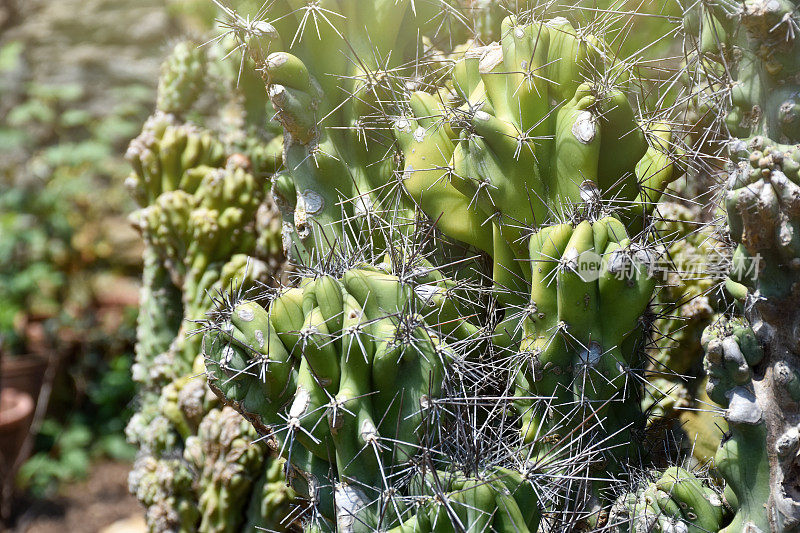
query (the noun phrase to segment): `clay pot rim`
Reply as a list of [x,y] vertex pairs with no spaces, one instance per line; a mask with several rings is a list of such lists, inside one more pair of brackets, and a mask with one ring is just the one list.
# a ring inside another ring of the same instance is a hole
[[0,426],[5,425],[12,425],[20,422],[26,419],[33,412],[34,406],[33,398],[28,393],[8,387],[0,390]]

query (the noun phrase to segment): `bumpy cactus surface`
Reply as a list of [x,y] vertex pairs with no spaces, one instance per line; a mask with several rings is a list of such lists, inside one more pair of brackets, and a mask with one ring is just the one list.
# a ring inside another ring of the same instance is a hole
[[719,531],[726,519],[728,511],[720,494],[713,488],[703,483],[695,474],[680,467],[671,467],[662,472],[656,480],[644,479],[638,491],[625,494],[619,497],[611,511],[610,522],[621,532],[632,532],[649,531],[660,533],[669,533],[685,531]]
[[[140,208],[130,218],[145,242],[145,265],[134,377],[140,382],[139,410],[131,419],[126,434],[141,450],[129,480],[132,491],[147,508],[147,521],[150,531],[256,531],[256,527],[290,529],[292,490],[274,483],[276,462],[264,444],[252,444],[258,438],[251,426],[230,408],[223,408],[205,383],[197,323],[215,306],[214,299],[276,276],[281,261],[278,218],[269,201],[269,175],[279,163],[280,155],[256,138],[249,143],[254,149],[245,151],[226,121],[218,132],[178,119],[194,114],[209,77],[205,50],[190,42],[182,42],[165,62],[159,87],[158,111],[147,121],[141,134],[133,140],[127,154],[134,170],[126,184]],[[262,115],[268,100],[261,95]]]
[[[304,279],[299,288],[288,289],[272,297],[266,309],[254,301],[244,300],[234,305],[226,322],[216,324],[216,331],[205,336],[206,366],[210,384],[270,438],[288,462],[290,478],[299,492],[309,498],[320,515],[320,527],[332,528],[335,522],[342,532],[394,526],[409,513],[407,498],[433,496],[427,493],[429,480],[416,487],[398,483],[398,474],[432,465],[415,465],[421,450],[436,446],[435,414],[446,370],[456,355],[446,340],[463,341],[475,337],[477,328],[460,319],[456,305],[448,299],[447,280],[433,280],[415,287],[386,272],[368,267],[345,271],[339,280],[331,275]],[[520,511],[507,509],[508,519],[492,518],[497,487],[458,477],[452,480],[453,488],[436,487],[439,494],[464,490],[452,498],[464,505],[488,496],[489,503],[465,512],[525,528],[533,515],[519,522]],[[411,521],[433,520],[442,510],[428,503]],[[463,484],[479,484],[462,490]]]
[[[769,464],[764,442],[766,435],[766,423],[764,409],[754,393],[754,377],[753,368],[762,361],[764,354],[752,329],[743,319],[721,320],[706,330],[703,337],[709,381],[707,389],[710,399],[726,407],[725,416],[730,433],[722,443],[716,457],[716,467],[727,482],[726,496],[736,510],[736,516],[724,531],[768,531],[774,516],[770,510]],[[791,441],[782,444],[791,447]]]
[[565,18],[526,22],[510,16],[503,21],[500,43],[463,50],[444,89],[435,95],[422,92],[411,93],[406,114],[395,120],[394,131],[404,155],[404,187],[445,234],[490,253],[495,263],[493,277],[501,299],[513,299],[505,293],[526,292],[531,280],[525,264],[528,259],[526,240],[535,228],[573,215],[595,217],[604,210],[617,212],[638,233],[665,186],[675,177],[670,152],[670,128],[664,125],[641,126],[628,99],[628,74],[603,40],[575,28]]
[[[232,531],[303,525],[306,531],[727,531],[787,531],[798,527],[797,453],[798,393],[795,293],[798,252],[798,143],[794,1],[712,3],[689,11],[685,20],[701,45],[685,70],[704,92],[661,95],[659,80],[643,79],[640,57],[624,57],[614,14],[619,5],[554,18],[546,5],[429,0],[274,0],[248,15],[220,3],[224,33],[209,53],[240,58],[217,67],[196,48],[182,45],[165,66],[159,108],[130,152],[135,171],[128,183],[142,208],[135,217],[149,254],[141,324],[139,372],[149,383],[129,433],[144,449],[130,484],[148,506],[152,529]],[[724,198],[734,251],[725,295],[714,276],[683,277],[681,260],[724,258],[728,240],[702,225],[708,214],[680,203],[657,207],[682,170],[720,168],[687,160],[681,136],[687,132],[724,145],[732,162]],[[252,291],[277,247],[276,218],[267,216],[270,191],[280,210],[283,248],[297,270],[277,288]],[[233,96],[217,122],[191,127],[222,93],[209,87],[216,78]],[[712,463],[699,469],[717,429],[699,427],[715,414],[725,435]],[[688,102],[706,130],[679,122],[668,101]],[[279,467],[306,507],[289,513],[290,489],[279,481]],[[716,315],[743,311],[744,319],[720,318],[699,337]],[[193,321],[200,321],[204,337],[187,335]],[[684,411],[706,409],[707,418],[686,416]],[[664,262],[676,264],[679,272],[663,272]],[[690,453],[702,438],[703,453]]]
[[[798,170],[800,162],[798,119],[798,72],[800,57],[796,34],[800,20],[797,1],[748,1],[710,4],[693,14],[701,44],[698,63],[706,74],[704,79],[718,99],[709,99],[708,109],[721,108],[724,128],[719,137],[725,142],[723,155],[728,162],[724,198],[730,236],[735,246],[732,274],[726,288],[743,303],[744,313],[765,353],[761,362],[749,360],[753,350],[741,346],[741,372],[728,379],[719,376],[721,390],[727,390],[731,378],[738,387],[752,366],[752,379],[730,399],[731,405],[749,405],[750,426],[732,425],[733,441],[738,450],[721,470],[734,490],[744,489],[741,477],[752,473],[742,466],[749,454],[767,454],[758,463],[757,488],[744,501],[743,514],[761,530],[788,531],[800,528],[800,493],[796,484],[800,458],[797,454],[797,426],[800,421],[800,399],[796,384],[800,382],[800,356],[795,336],[800,318],[796,302],[797,264],[800,260],[798,241]],[[761,467],[769,464],[768,488]],[[720,354],[707,353],[712,367]],[[757,412],[764,420],[755,423]],[[756,518],[766,511],[766,519]]]

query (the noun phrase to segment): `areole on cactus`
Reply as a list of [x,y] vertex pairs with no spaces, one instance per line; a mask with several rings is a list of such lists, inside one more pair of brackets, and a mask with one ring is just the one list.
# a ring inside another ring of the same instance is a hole
[[735,248],[731,275],[725,287],[742,303],[744,314],[760,347],[740,346],[739,334],[729,335],[723,358],[718,347],[707,353],[707,365],[716,372],[711,391],[728,391],[728,417],[732,437],[720,448],[730,452],[719,468],[743,507],[730,529],[751,521],[758,530],[793,531],[800,527],[800,494],[796,482],[800,458],[796,453],[800,398],[798,391],[800,360],[795,333],[800,319],[795,302],[798,257],[797,238],[797,172],[798,164],[797,95],[798,45],[796,31],[800,22],[797,1],[747,1],[709,5],[695,15],[701,46],[697,59],[701,81],[711,88],[707,106],[717,105],[724,128],[718,135],[723,142],[722,156],[727,163],[728,179],[723,192],[728,226]]
[[[256,527],[291,528],[292,490],[275,486],[275,461],[264,444],[251,445],[256,432],[231,408],[223,408],[205,384],[199,336],[193,336],[194,324],[215,306],[209,297],[267,280],[267,272],[280,264],[280,249],[274,249],[279,230],[270,220],[278,220],[268,200],[269,184],[263,173],[273,172],[282,155],[255,137],[248,142],[183,120],[192,115],[209,78],[206,50],[191,42],[181,42],[165,63],[159,88],[158,110],[146,123],[142,132],[131,144],[127,154],[135,172],[125,181],[140,209],[130,217],[145,242],[145,263],[134,378],[141,383],[138,412],[133,416],[125,433],[139,448],[139,455],[129,479],[131,490],[145,506],[150,531],[257,531]],[[228,94],[240,103],[252,101],[252,95]],[[262,115],[268,100],[261,94]],[[271,494],[265,498],[264,487],[271,487]]]
[[[792,358],[773,363],[776,338],[788,347],[787,327],[776,333],[776,311],[794,292],[796,175],[793,88],[783,74],[794,70],[793,2],[745,3],[740,11],[714,4],[698,19],[685,18],[702,32],[699,66],[720,77],[729,74],[717,66],[732,57],[733,106],[724,110],[729,131],[748,139],[729,145],[739,161],[726,198],[732,238],[737,244],[728,291],[741,299],[753,326],[722,320],[704,336],[710,400],[723,406],[729,430],[710,473],[675,466],[688,458],[654,420],[682,408],[652,377],[658,364],[678,376],[697,365],[699,331],[726,302],[724,294],[704,299],[703,316],[659,317],[657,309],[714,291],[714,281],[661,289],[656,264],[673,254],[720,251],[683,229],[670,238],[656,206],[674,180],[693,164],[680,136],[699,128],[679,122],[673,108],[648,110],[659,80],[645,80],[600,22],[579,24],[540,8],[514,10],[506,3],[382,0],[274,0],[249,18],[220,3],[226,48],[242,55],[239,72],[248,87],[240,131],[221,136],[157,114],[131,152],[136,172],[129,182],[144,210],[136,218],[149,248],[145,307],[163,313],[140,322],[154,334],[142,342],[142,367],[155,383],[130,433],[149,449],[134,487],[155,512],[206,531],[231,531],[284,512],[289,493],[275,478],[278,463],[265,457],[267,444],[285,460],[286,480],[308,505],[282,517],[282,525],[303,521],[305,531],[658,531],[777,530],[794,526],[790,477],[796,446],[780,421],[764,399],[785,399],[782,412],[793,413],[797,378]],[[271,191],[281,211],[283,247],[295,265],[293,282],[270,290],[245,291],[258,280],[248,256],[276,248],[275,220],[260,226],[270,174]],[[183,46],[166,66],[159,106],[184,118],[206,64],[198,50]],[[156,305],[180,305],[185,319],[201,321],[202,343]],[[283,135],[255,134],[267,103]],[[173,467],[178,475],[159,492],[152,487],[150,472]],[[699,111],[712,111],[706,93],[681,96]],[[211,398],[188,376],[203,372],[217,399]],[[771,397],[764,369],[770,368],[784,389]],[[749,279],[745,269],[762,253],[766,269]],[[158,350],[179,355],[174,368],[153,354]],[[200,473],[195,483],[186,484],[187,463]],[[655,342],[654,323],[671,342]],[[723,497],[714,474],[728,482]],[[210,315],[208,293],[216,294]]]

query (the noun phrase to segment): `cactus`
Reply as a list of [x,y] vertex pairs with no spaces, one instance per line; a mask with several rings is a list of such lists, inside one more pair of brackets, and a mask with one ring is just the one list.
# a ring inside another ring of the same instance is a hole
[[158,459],[150,454],[138,457],[129,478],[129,489],[147,509],[146,514],[147,523],[151,531],[192,531],[199,516],[192,493],[192,473],[187,464],[179,459]]
[[[426,75],[437,68],[432,52],[423,49],[423,35],[435,40],[436,29],[447,25],[441,20],[451,12],[435,2],[419,3],[389,0],[363,3],[351,1],[303,5],[292,1],[271,3],[263,18],[249,21],[228,7],[226,25],[262,73],[276,118],[284,128],[284,170],[274,181],[273,192],[283,214],[285,251],[298,263],[313,264],[331,250],[355,243],[368,242],[379,258],[383,252],[382,227],[412,227],[415,220],[413,207],[400,193],[400,185],[395,176],[390,139],[379,130],[391,126],[392,94],[424,84]],[[411,79],[404,79],[404,66],[418,60]]]
[[[721,120],[733,138],[748,138],[755,135],[767,135],[775,142],[792,144],[800,141],[800,117],[797,113],[797,81],[793,75],[798,67],[796,36],[797,22],[797,4],[792,0],[774,2],[748,1],[711,4],[701,11],[695,9],[688,13],[690,31],[697,31],[699,53],[697,59],[707,71],[708,78],[704,79],[720,100]],[[723,103],[724,99],[730,101],[729,105]]]
[[247,510],[246,521],[242,530],[247,533],[255,533],[261,531],[270,531],[291,530],[293,525],[293,518],[296,513],[292,507],[296,498],[295,492],[287,486],[284,475],[285,462],[281,460],[272,460],[264,473],[253,485],[252,493]]
[[644,396],[643,408],[648,411],[648,424],[665,424],[675,420],[680,421],[682,432],[686,434],[685,443],[701,463],[712,458],[718,446],[720,432],[716,426],[724,425],[713,412],[705,408],[712,402],[705,394],[705,375],[703,369],[703,351],[700,341],[703,330],[712,323],[724,307],[717,290],[728,269],[728,255],[724,242],[713,227],[700,222],[702,214],[698,208],[691,208],[670,202],[662,202],[658,207],[657,229],[667,244],[666,255],[674,265],[674,270],[667,272],[653,308],[659,309],[659,315],[653,324],[654,341],[647,349],[648,394]]
[[682,531],[718,531],[727,518],[728,510],[721,495],[712,487],[707,485],[693,473],[681,467],[671,467],[659,473],[657,479],[645,479],[637,491],[623,494],[617,499],[611,512],[609,521],[611,526],[621,533],[647,531],[662,533],[670,533]]
[[[226,168],[219,168],[225,161],[223,148],[209,132],[199,131],[190,125],[177,125],[169,115],[156,114],[147,123],[142,134],[131,143],[127,154],[137,171],[126,181],[133,195],[143,207],[131,217],[143,236],[149,253],[155,254],[167,269],[173,286],[182,290],[184,322],[179,337],[185,342],[187,321],[203,318],[208,307],[204,302],[206,293],[219,278],[224,264],[235,253],[253,253],[256,240],[252,230],[258,209],[266,199],[266,190],[253,175],[237,165],[239,160],[231,157]],[[171,366],[172,378],[187,373],[197,352],[197,346],[190,346],[184,356],[176,359]],[[170,350],[180,352],[184,347],[177,346]]]
[[[641,367],[642,335],[639,321],[652,297],[655,281],[649,271],[653,259],[646,250],[632,244],[619,220],[609,217],[593,222],[584,221],[574,227],[568,224],[547,227],[534,234],[530,241],[531,275],[531,297],[528,316],[523,322],[524,336],[519,355],[516,395],[521,397],[548,398],[545,402],[527,399],[517,402],[524,442],[531,442],[544,432],[558,436],[570,434],[579,424],[602,428],[601,432],[613,441],[622,440],[620,432],[635,431],[642,421],[641,412],[630,403],[639,403],[641,391],[629,374]],[[628,450],[619,447],[613,452],[629,461]],[[594,431],[585,431],[582,438],[592,441]],[[621,301],[627,302],[624,313],[618,308]],[[612,464],[605,464],[605,469],[614,470]]]
[[[284,505],[291,496],[277,478],[279,467],[309,508],[292,514],[309,531],[647,531],[772,531],[796,529],[800,514],[793,474],[797,463],[796,412],[800,394],[792,303],[798,254],[795,188],[800,167],[795,111],[794,2],[713,3],[687,14],[688,29],[700,33],[700,52],[685,72],[705,75],[702,97],[685,95],[705,129],[677,124],[671,109],[648,110],[649,103],[662,101],[657,80],[641,80],[636,58],[617,57],[627,47],[598,22],[580,25],[541,9],[521,10],[497,24],[511,3],[380,0],[274,0],[250,17],[222,5],[224,34],[216,49],[243,55],[237,63],[204,66],[196,49],[181,50],[165,69],[163,107],[193,121],[214,91],[196,92],[216,77],[241,82],[222,130],[205,131],[159,114],[136,144],[132,188],[144,209],[136,218],[150,252],[152,288],[145,302],[154,312],[141,328],[155,327],[159,300],[180,306],[185,320],[203,320],[203,342],[168,318],[141,345],[143,354],[140,374],[156,377],[129,432],[158,464],[197,468],[198,477],[188,490],[182,476],[163,488],[164,506],[149,505],[174,523],[215,531],[289,526]],[[724,197],[734,250],[727,290],[740,302],[730,307],[712,277],[693,281],[671,272],[659,291],[654,269],[666,256],[715,255],[726,246],[710,228],[691,228],[702,216],[676,206],[655,210],[663,192],[685,168],[716,168],[682,160],[682,130],[715,141],[737,135],[725,154],[734,160]],[[724,415],[726,435],[709,471],[702,475],[674,465],[693,463],[657,421],[708,401],[708,415]],[[300,274],[267,291],[243,291],[259,276],[245,274],[248,256],[277,252],[277,218],[265,216],[268,176],[281,213],[282,245]],[[738,311],[748,320],[722,319],[703,335],[709,398],[700,394],[700,333],[716,313]],[[282,134],[265,124],[267,97]],[[188,378],[201,372],[221,403],[201,392],[205,381]],[[717,105],[713,94],[730,95],[733,106]],[[286,463],[266,459],[268,444]],[[155,502],[143,475],[141,496]],[[210,315],[206,292],[219,294]],[[714,475],[728,483],[722,499]]]
[[[440,483],[433,496],[414,486],[421,470],[446,473],[460,484],[495,477],[498,465],[519,475],[512,493],[531,489],[538,495],[532,506],[552,530],[601,522],[609,503],[604,484],[620,473],[625,460],[645,460],[641,446],[627,446],[621,432],[644,427],[641,367],[646,325],[643,318],[656,284],[647,271],[655,256],[648,219],[665,186],[681,172],[672,161],[680,151],[664,115],[642,118],[626,96],[636,88],[629,70],[601,39],[561,18],[545,22],[509,16],[500,27],[501,44],[441,51],[458,32],[438,32],[432,12],[454,10],[444,2],[378,2],[275,3],[253,20],[226,8],[225,26],[261,72],[284,136],[283,169],[273,178],[273,192],[283,215],[284,248],[302,268],[299,284],[269,296],[227,299],[208,323],[204,346],[209,384],[283,454],[294,488],[313,503],[308,528],[431,530],[436,515],[454,527],[467,515],[441,510],[441,501],[481,498],[510,527],[529,527],[533,522],[511,517],[488,488],[459,495]],[[603,262],[598,278],[586,281],[574,271],[574,254],[594,252]],[[431,233],[461,244],[462,257],[444,262],[445,247],[425,239]],[[374,32],[391,18],[404,21],[403,32]],[[464,458],[477,449],[494,450],[485,457]],[[536,477],[549,475],[559,480],[549,484]],[[400,153],[393,154],[391,131]],[[633,304],[618,309],[627,296]]]
[[725,416],[730,433],[725,436],[716,456],[716,466],[720,474],[728,483],[724,494],[736,511],[733,521],[726,527],[725,532],[744,531],[769,531],[775,516],[770,506],[771,494],[769,481],[770,469],[768,454],[764,446],[767,430],[764,406],[756,395],[758,385],[752,369],[762,361],[764,352],[749,324],[741,319],[723,319],[706,329],[703,335],[703,346],[706,352],[705,364],[709,378],[707,389],[710,399],[726,407]]
[[[125,183],[140,208],[130,218],[145,242],[145,268],[134,377],[141,383],[138,412],[133,416],[126,430],[129,440],[141,449],[129,479],[131,489],[147,508],[147,525],[152,532],[233,531],[258,526],[292,529],[293,492],[274,484],[275,461],[263,443],[252,444],[256,433],[234,410],[222,408],[206,385],[197,324],[227,292],[246,289],[275,275],[282,262],[279,240],[280,222],[269,199],[269,175],[280,163],[280,149],[252,135],[251,129],[236,137],[223,120],[222,132],[178,120],[177,116],[196,118],[206,84],[214,69],[206,63],[206,51],[183,41],[165,63],[159,88],[158,111],[147,121],[141,134],[131,142],[127,155],[134,170]],[[261,115],[267,104],[266,95],[261,95]]]
[[[735,492],[746,491],[742,520],[750,520],[761,530],[788,531],[800,528],[800,494],[796,486],[798,457],[785,449],[794,446],[800,403],[796,383],[800,383],[800,357],[795,336],[799,317],[793,296],[798,258],[796,201],[800,152],[794,143],[800,142],[797,111],[798,49],[796,31],[800,22],[797,1],[748,1],[711,4],[690,13],[698,34],[700,49],[695,62],[704,74],[702,80],[718,98],[705,101],[706,109],[719,108],[718,121],[723,126],[717,135],[723,142],[722,155],[727,164],[723,195],[729,232],[735,248],[731,275],[725,288],[742,303],[742,310],[765,354],[744,388],[739,387],[748,375],[750,348],[740,347],[745,359],[741,372],[730,371],[737,394],[729,399],[729,418],[738,416],[733,407],[749,406],[752,419],[758,410],[762,422],[737,423],[731,427],[732,438],[722,446],[731,450],[722,472]],[[731,383],[720,370],[720,387],[727,391]],[[763,473],[766,463],[769,467],[768,482]],[[707,357],[721,357],[709,352]]]
[[156,108],[164,113],[179,115],[190,109],[201,93],[206,72],[206,52],[191,41],[182,41],[176,45],[167,60],[163,63],[159,86]]
[[519,297],[527,292],[531,279],[524,264],[529,260],[525,241],[536,228],[570,217],[591,218],[614,213],[623,219],[633,235],[640,232],[665,186],[679,175],[672,162],[676,151],[669,127],[661,124],[640,125],[626,95],[628,74],[602,40],[586,32],[576,30],[565,18],[524,23],[511,16],[502,21],[501,43],[465,50],[457,59],[447,89],[436,95],[420,92],[411,93],[406,113],[394,121],[394,131],[405,158],[404,187],[443,233],[491,254],[494,262],[493,279],[499,300],[524,307]]
[[[211,411],[203,419],[196,434],[187,438],[185,443],[184,458],[199,475],[195,481],[199,495],[197,504],[202,513],[197,527],[199,531],[218,532],[238,532],[246,519],[250,497],[257,501],[263,497],[263,490],[252,490],[254,485],[267,475],[263,463],[269,455],[264,444],[251,442],[256,438],[255,431],[239,414],[228,406],[218,410]],[[291,525],[281,522],[289,513],[284,509],[276,524],[269,524],[275,527]],[[267,508],[268,515],[276,511]]]
[[289,478],[294,480],[296,489],[310,499],[327,524],[358,523],[373,527],[388,527],[405,514],[405,505],[390,483],[399,471],[408,468],[427,439],[436,437],[425,430],[434,403],[440,398],[444,372],[454,354],[446,339],[474,339],[477,328],[462,320],[446,294],[454,289],[445,279],[414,287],[385,272],[369,267],[345,271],[339,280],[330,275],[304,279],[300,288],[292,288],[273,296],[266,309],[254,300],[237,301],[222,322],[214,324],[205,338],[206,367],[211,387],[240,410],[264,435],[269,435],[288,462]]

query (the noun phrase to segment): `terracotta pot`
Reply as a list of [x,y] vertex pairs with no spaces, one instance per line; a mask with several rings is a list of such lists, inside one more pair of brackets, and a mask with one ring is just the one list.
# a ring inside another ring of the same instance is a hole
[[29,429],[34,411],[34,400],[28,393],[10,388],[3,388],[0,392],[0,450],[7,466],[13,463],[17,456]]
[[25,392],[30,395],[34,402],[38,401],[39,393],[43,382],[44,376],[47,366],[47,360],[41,357],[32,355],[23,355],[14,357],[4,356],[2,359],[2,367],[0,370],[1,387],[14,389]]

